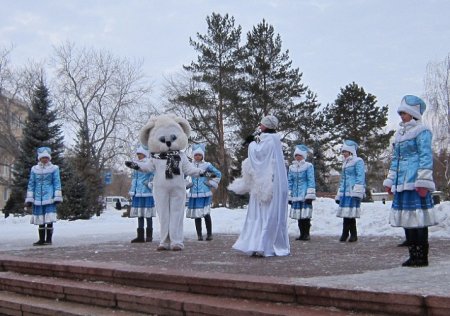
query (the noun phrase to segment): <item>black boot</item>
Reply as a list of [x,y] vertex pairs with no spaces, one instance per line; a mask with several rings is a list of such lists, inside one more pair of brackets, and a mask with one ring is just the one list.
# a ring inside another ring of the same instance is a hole
[[409,259],[402,263],[402,266],[405,267],[413,267],[417,266],[417,260],[418,256],[417,251],[417,245],[413,244],[411,244],[408,246],[409,254]]
[[302,220],[299,219],[298,221],[298,225],[300,233],[299,237],[296,238],[296,240],[303,240],[304,235],[303,228],[303,224]]
[[146,237],[145,241],[148,242],[152,242],[153,238],[152,237],[153,233],[153,229],[151,227],[147,227],[146,230]]
[[212,233],[212,223],[210,214],[207,214],[204,216],[205,222],[207,233],[206,241],[209,241],[213,240]]
[[50,245],[52,244],[52,239],[53,229],[52,225],[47,225],[46,232],[46,237],[45,244]]
[[202,241],[203,240],[202,231],[202,227],[201,218],[195,218],[195,225],[198,238],[198,241]]
[[416,263],[415,267],[421,267],[428,266],[428,257],[429,245],[427,244],[423,244],[425,245],[420,245],[416,246],[416,256],[417,254]]
[[302,231],[301,235],[300,240],[306,241],[310,240],[310,232],[309,234],[311,224],[310,223],[310,219],[302,219],[301,222],[301,227],[302,227],[301,231]]
[[41,246],[45,245],[45,225],[39,225],[38,232],[39,236],[39,240],[37,242],[33,243],[33,246]]
[[138,243],[145,242],[144,233],[144,228],[137,228],[137,237],[135,239],[131,240],[131,243]]
[[350,232],[350,238],[347,240],[350,242],[356,242],[358,240],[357,235],[356,218],[351,218],[350,220],[350,224],[349,228]]
[[341,242],[345,242],[349,236],[349,228],[350,230],[349,218],[343,218],[343,227],[342,234],[339,240]]

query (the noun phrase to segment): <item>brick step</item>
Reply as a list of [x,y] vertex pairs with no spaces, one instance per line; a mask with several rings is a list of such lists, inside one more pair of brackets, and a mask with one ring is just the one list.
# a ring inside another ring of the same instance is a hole
[[46,298],[29,296],[5,291],[0,291],[0,315],[23,315],[62,316],[79,316],[84,315],[107,316],[143,316],[147,314],[125,311],[116,309],[93,306],[89,306],[82,304]]
[[[120,312],[124,315],[132,315],[137,312],[147,314],[170,315],[220,315],[227,316],[231,314],[247,316],[298,315],[324,315],[335,316],[350,315],[348,311],[341,311],[335,308],[318,307],[276,303],[187,293],[172,291],[138,288],[111,284],[104,282],[81,281],[32,275],[26,275],[13,272],[0,272],[0,286],[2,291],[0,297],[0,310],[21,311],[28,311],[39,304],[39,312],[33,311],[37,315],[57,315],[62,310],[68,311],[67,315],[107,315],[107,310],[116,312]],[[93,309],[91,313],[89,307],[100,306],[104,308],[105,313],[97,314]],[[18,298],[15,300],[7,300],[9,296]],[[52,302],[59,302],[53,309]],[[352,311],[351,315],[363,315]],[[74,304],[74,312],[69,304]],[[17,315],[13,313],[3,313],[9,315]],[[86,303],[84,310],[81,305]]]
[[318,306],[371,313],[381,313],[391,315],[450,315],[450,298],[441,296],[369,291],[308,286],[297,283],[294,279],[218,273],[206,273],[202,272],[170,270],[157,267],[150,267],[134,266],[115,263],[107,263],[59,260],[60,261],[2,255],[0,259],[0,271],[7,271],[38,276],[43,276],[75,280],[83,280],[95,282],[103,282],[117,286],[126,286],[134,288],[159,290],[163,291],[178,292],[184,296],[188,295],[204,294],[221,299],[230,298],[268,303],[302,306]]

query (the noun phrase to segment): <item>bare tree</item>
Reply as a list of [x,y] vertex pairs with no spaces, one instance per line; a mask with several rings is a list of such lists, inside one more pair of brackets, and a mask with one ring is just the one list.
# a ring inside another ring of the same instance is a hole
[[[12,67],[10,58],[13,50],[13,45],[9,47],[0,48],[0,130],[1,134],[0,141],[0,163],[10,168],[18,155],[22,129],[26,119],[34,88],[39,81],[44,76],[41,64],[29,61],[26,66],[18,67]],[[0,177],[0,183],[9,186],[10,176],[7,178]]]
[[425,79],[425,97],[427,101],[428,109],[425,113],[425,117],[432,129],[433,133],[433,146],[435,150],[440,158],[434,161],[439,164],[438,169],[443,170],[444,177],[446,182],[443,187],[448,189],[450,185],[450,159],[449,155],[450,151],[450,54],[442,61],[428,63]]
[[[74,135],[81,131],[85,142],[89,148],[90,155],[99,171],[114,163],[116,156],[128,152],[124,149],[129,147],[131,127],[138,119],[135,115],[143,109],[153,110],[150,106],[145,105],[150,91],[150,86],[144,82],[144,76],[142,72],[142,61],[132,62],[126,59],[114,57],[111,53],[87,48],[76,49],[74,44],[66,43],[56,48],[52,63],[55,67],[57,80],[56,84],[58,92],[57,98],[62,117],[67,121],[66,128],[71,129]],[[137,141],[136,132],[134,136]]]

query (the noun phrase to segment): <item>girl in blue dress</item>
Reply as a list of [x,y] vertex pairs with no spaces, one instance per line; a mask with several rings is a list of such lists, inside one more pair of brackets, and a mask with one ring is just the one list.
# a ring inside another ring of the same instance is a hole
[[307,155],[310,149],[306,146],[302,144],[296,146],[294,153],[294,161],[289,167],[288,175],[289,199],[291,203],[290,218],[297,220],[300,232],[300,236],[295,240],[310,240],[310,232],[312,213],[312,201],[316,199],[314,167],[311,163],[306,161]]
[[57,219],[57,213],[56,204],[62,202],[62,196],[60,175],[59,166],[51,164],[51,149],[48,147],[39,147],[37,150],[38,164],[32,167],[28,184],[25,202],[26,207],[32,207],[31,224],[39,225],[38,231],[39,235],[39,240],[32,245],[38,246],[52,244],[53,224]]
[[412,95],[405,95],[397,111],[401,118],[400,129],[395,133],[393,155],[387,178],[383,183],[387,191],[394,195],[389,222],[393,227],[404,227],[409,251],[409,258],[402,265],[408,267],[419,267],[428,265],[428,253],[429,249],[428,236],[428,227],[438,224],[436,213],[434,208],[431,194],[435,189],[433,178],[432,133],[421,121],[426,105],[422,99]]
[[348,240],[350,242],[357,242],[357,233],[356,218],[360,218],[361,208],[361,201],[365,193],[365,167],[364,162],[361,158],[357,156],[357,143],[351,140],[345,140],[341,150],[344,160],[341,173],[339,187],[337,195],[335,199],[338,205],[337,216],[343,218],[343,227],[342,234],[339,241],[344,242]]
[[204,218],[207,232],[206,240],[209,241],[213,239],[212,234],[212,223],[210,213],[210,206],[212,202],[212,189],[217,189],[219,183],[221,178],[221,172],[212,165],[211,163],[204,161],[205,151],[205,144],[194,144],[192,153],[194,158],[193,164],[198,168],[205,170],[208,174],[212,174],[216,177],[212,178],[203,176],[201,177],[192,177],[191,181],[188,185],[189,190],[188,197],[188,205],[186,217],[195,219],[195,225],[198,238],[199,241],[203,240],[202,229],[202,223],[201,219]]
[[[152,183],[154,175],[153,172],[144,172],[140,170],[133,170],[132,175],[131,187],[128,194],[132,197],[132,202],[129,217],[137,217],[138,219],[137,237],[131,241],[132,243],[145,242],[151,242],[153,237],[153,224],[152,217],[156,217],[155,205],[152,190]],[[148,158],[148,150],[140,145],[136,151],[138,162],[145,162]],[[145,221],[147,222],[147,226],[145,230],[146,235],[144,239],[144,231]]]

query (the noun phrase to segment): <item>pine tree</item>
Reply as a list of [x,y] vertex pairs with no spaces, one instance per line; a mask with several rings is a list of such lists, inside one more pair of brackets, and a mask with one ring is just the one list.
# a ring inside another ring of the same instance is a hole
[[245,74],[242,86],[243,105],[236,108],[235,118],[240,128],[238,132],[239,137],[243,138],[252,133],[264,115],[273,114],[278,118],[280,123],[278,129],[283,135],[283,139],[290,148],[299,143],[312,143],[318,133],[312,129],[317,126],[314,113],[318,110],[317,96],[302,83],[302,74],[298,68],[293,68],[289,55],[289,50],[283,51],[281,38],[279,34],[275,34],[274,28],[264,20],[247,33],[247,42],[244,48],[244,66]]
[[20,145],[20,153],[15,162],[13,168],[13,174],[14,178],[11,195],[6,204],[5,209],[12,213],[17,212],[21,212],[25,199],[31,167],[37,163],[37,148],[43,146],[50,147],[52,151],[52,163],[61,167],[62,183],[64,186],[64,166],[62,154],[64,149],[61,125],[56,123],[57,117],[57,112],[51,109],[51,103],[49,99],[49,92],[42,79],[36,89],[35,87],[31,108],[28,112],[28,117],[23,130],[23,138]]
[[89,149],[87,133],[86,129],[82,129],[78,134],[76,143],[73,154],[71,154],[69,161],[70,170],[68,172],[72,177],[68,184],[66,189],[68,194],[60,207],[64,214],[64,218],[75,219],[89,219],[92,215],[97,214],[101,211],[102,205],[99,199],[103,188],[101,173],[96,166],[95,160]]
[[63,191],[64,197],[63,201],[58,209],[59,218],[64,219],[88,219],[92,216],[89,211],[89,203],[87,191],[87,187],[76,167],[76,157],[67,157],[66,162],[67,166],[65,174],[67,178]]
[[[322,133],[320,129],[321,125],[316,122],[316,113],[320,105],[317,100],[317,96],[307,86],[302,83],[302,74],[298,68],[294,68],[290,59],[288,50],[283,51],[281,38],[279,34],[275,34],[274,28],[264,20],[247,33],[247,41],[243,48],[243,66],[244,72],[241,82],[241,96],[242,102],[235,107],[234,116],[235,123],[238,128],[236,133],[238,138],[245,139],[254,132],[262,118],[269,114],[275,115],[279,120],[279,126],[278,130],[287,148],[285,155],[287,160],[292,160],[293,147],[301,143],[311,147]],[[238,147],[235,155],[234,172],[240,175],[240,163],[247,155],[247,146]]]
[[239,46],[241,30],[241,26],[235,26],[234,17],[213,13],[206,18],[208,27],[206,35],[197,33],[197,40],[190,39],[190,44],[198,54],[197,60],[184,68],[190,75],[192,80],[189,91],[179,94],[171,100],[173,107],[169,109],[185,116],[190,122],[196,142],[204,142],[208,145],[206,155],[210,162],[215,163],[222,173],[221,184],[213,198],[224,206],[227,202],[227,193],[226,188],[229,182],[230,157],[227,153],[226,142],[231,140],[225,134],[226,130],[232,128],[229,119],[231,111],[238,99],[239,84],[237,76],[239,72],[239,60],[241,56],[241,50]]
[[326,148],[326,144],[318,140],[311,144],[310,147],[313,152],[312,157],[310,161],[313,164],[315,172],[316,192],[329,192],[330,188],[328,183],[330,170],[325,154],[324,148]]
[[[387,123],[388,105],[380,107],[376,105],[377,101],[375,96],[366,92],[354,82],[341,89],[333,105],[329,103],[323,111],[323,120],[327,127],[327,136],[324,140],[330,144],[336,155],[338,155],[340,150],[340,146],[345,139],[350,139],[359,144],[358,154],[365,162],[367,169],[366,177],[367,189],[370,189],[370,182],[373,175],[381,170],[377,167],[381,162],[380,157],[389,145],[389,141],[395,131],[384,132]],[[339,168],[335,163],[333,168]]]

